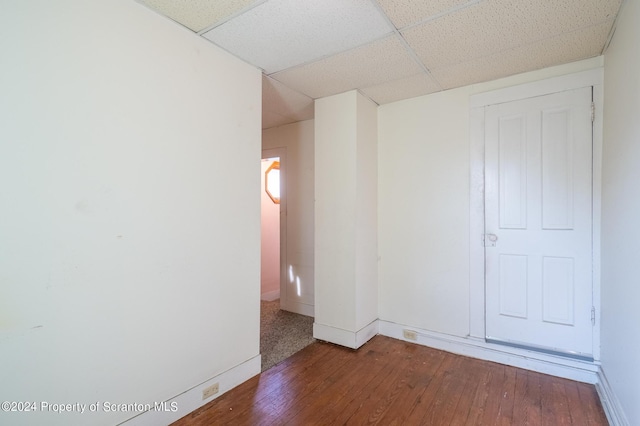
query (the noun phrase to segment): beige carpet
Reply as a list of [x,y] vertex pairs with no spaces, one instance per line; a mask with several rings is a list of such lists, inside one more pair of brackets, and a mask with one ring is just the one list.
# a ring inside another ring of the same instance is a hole
[[260,342],[260,350],[262,357],[262,372],[277,364],[310,344],[314,342],[313,335],[313,318],[285,311],[279,309],[280,302],[279,299],[271,302],[261,301],[261,319]]

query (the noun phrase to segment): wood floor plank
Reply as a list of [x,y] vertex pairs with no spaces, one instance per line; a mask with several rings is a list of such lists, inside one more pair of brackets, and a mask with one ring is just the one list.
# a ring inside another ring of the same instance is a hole
[[504,373],[504,379],[501,391],[501,397],[498,415],[496,420],[496,424],[506,426],[514,424],[513,415],[516,384],[516,377],[517,369],[510,366],[505,366]]
[[485,406],[484,406],[482,419],[479,424],[495,424],[499,416],[500,410],[500,406],[503,393],[503,385],[505,381],[505,365],[493,364],[487,368],[490,368],[487,384],[487,396]]
[[402,350],[403,354],[397,355],[398,361],[389,364],[393,367],[384,380],[378,382],[375,387],[370,387],[371,391],[366,399],[349,419],[345,424],[377,424],[390,408],[398,399],[402,391],[407,385],[411,378],[415,373],[415,362],[414,355]]
[[546,376],[536,372],[526,372],[527,378],[527,397],[528,401],[526,412],[527,410],[527,419],[531,425],[538,425],[542,424],[542,391],[541,378]]
[[[340,347],[332,347],[331,350],[335,356],[323,359],[313,368],[300,375],[296,378],[294,386],[282,386],[276,394],[258,404],[253,405],[252,412],[238,417],[238,421],[242,424],[259,425],[281,424],[305,407],[305,399],[311,398],[326,387],[328,383],[335,381],[340,371],[354,361],[354,350]],[[259,416],[259,423],[251,420],[255,414]]]
[[192,419],[196,420],[200,423],[190,423],[187,416],[174,424],[175,426],[192,425],[205,425],[214,424],[215,420],[223,416],[229,420],[233,420],[247,410],[256,410],[260,411],[262,404],[271,405],[274,399],[278,397],[280,392],[294,392],[300,383],[300,377],[304,376],[305,371],[311,371],[318,361],[327,361],[338,354],[330,350],[330,345],[322,345],[311,345],[266,372],[231,390],[225,395],[204,406],[190,415]]
[[464,358],[465,361],[462,366],[460,373],[466,378],[464,387],[457,404],[454,417],[451,421],[450,426],[462,426],[466,424],[471,414],[471,408],[475,399],[478,389],[485,375],[485,368],[483,368],[482,362],[478,360],[468,358]]
[[477,377],[477,384],[473,399],[464,424],[468,426],[476,425],[480,425],[484,414],[484,408],[489,395],[488,386],[491,373],[491,369],[485,366],[480,370],[482,371],[481,375]]
[[460,373],[464,360],[463,356],[455,355],[451,355],[453,359],[450,368],[443,372],[443,378],[440,386],[427,411],[423,417],[420,424],[449,424],[454,416],[456,407],[465,384],[464,376]]
[[[321,411],[303,410],[288,421],[294,424],[308,424],[312,423],[323,424],[340,424],[345,422],[337,423],[336,418],[345,412],[345,408],[355,399],[359,391],[370,389],[375,386],[375,378],[387,377],[382,371],[385,367],[389,367],[388,357],[393,348],[387,348],[385,344],[373,349],[366,345],[361,350],[360,354],[364,354],[353,367],[347,366],[347,370],[343,377],[328,390],[307,401],[307,405],[311,404],[324,407]],[[397,353],[392,355],[398,357]]]
[[[421,403],[424,391],[428,386],[445,357],[445,353],[440,351],[427,350],[416,351],[413,355],[413,373],[409,377],[405,387],[400,393],[392,406],[380,419],[378,423],[388,425],[402,425],[407,424],[407,419],[410,413]],[[416,345],[407,345],[409,348]]]
[[599,425],[600,418],[606,418],[606,416],[603,409],[594,386],[583,383],[575,383],[580,397],[580,405],[586,414],[588,421],[588,425]]
[[455,362],[457,355],[446,353],[442,362],[439,366],[434,376],[421,396],[419,404],[415,405],[413,409],[407,418],[407,424],[422,424],[423,419],[429,415],[431,407],[434,403],[441,387]]
[[566,399],[557,378],[550,376],[545,376],[542,380],[542,425],[558,426],[571,425],[571,419],[569,410],[566,403]]
[[608,425],[594,385],[579,383],[495,363],[470,358],[381,336],[377,336],[357,351],[326,343],[316,342],[273,368],[229,391],[173,424],[180,426],[229,425],[342,425],[346,424],[415,425],[560,425],[593,426]]
[[578,424],[587,425],[589,424],[589,420],[586,413],[580,406],[580,397],[578,389],[576,382],[568,380],[564,382],[564,391],[567,396],[569,403],[569,408],[571,419],[572,424]]
[[382,366],[377,366],[373,371],[374,375],[366,386],[358,386],[356,383],[353,388],[354,392],[348,397],[343,399],[343,403],[334,407],[332,411],[335,416],[327,416],[323,418],[326,424],[344,424],[355,415],[356,412],[361,411],[373,393],[379,388],[380,384],[390,379],[397,368],[397,364],[396,360],[400,357],[406,356],[405,351],[406,349],[409,353],[413,352],[405,346],[401,347],[394,345],[396,347],[385,353],[385,356],[378,359]]
[[[366,381],[366,377],[371,374],[371,367],[380,357],[384,357],[387,351],[385,347],[389,342],[380,342],[381,344],[371,346],[367,345],[352,355],[350,360],[333,366],[334,370],[316,388],[297,399],[294,409],[279,418],[281,423],[290,422],[294,424],[301,424],[295,419],[306,418],[312,419],[315,424],[320,413],[326,413],[325,406],[337,404],[335,395],[339,395],[344,387],[349,386],[346,382],[360,383],[361,387]],[[384,366],[387,362],[380,363]]]
[[532,391],[532,382],[530,381],[528,372],[521,370],[517,370],[516,375],[516,385],[514,393],[514,397],[513,418],[514,424],[527,425],[531,425],[540,424],[534,422],[539,421],[540,402],[539,392],[534,395]]

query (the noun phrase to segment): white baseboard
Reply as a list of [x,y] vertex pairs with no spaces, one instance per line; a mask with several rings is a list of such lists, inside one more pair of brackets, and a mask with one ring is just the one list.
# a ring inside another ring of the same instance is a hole
[[[462,355],[494,362],[587,383],[594,384],[598,381],[597,373],[599,368],[599,363],[578,360],[495,344],[487,343],[482,339],[472,338],[465,338],[423,330],[417,328],[380,320],[379,325],[380,334],[390,337]],[[404,330],[414,331],[417,335],[417,340],[406,339],[403,334]]]
[[628,426],[630,425],[616,395],[610,385],[602,368],[600,368],[598,372],[598,381],[596,384],[596,389],[600,398],[602,405],[610,425],[615,426]]
[[305,303],[286,301],[281,299],[281,309],[291,312],[307,316],[314,317],[315,315],[315,309],[314,305],[305,304]]
[[[261,354],[250,359],[192,388],[185,391],[166,401],[162,405],[162,409],[151,409],[131,418],[119,424],[129,426],[147,426],[168,425],[183,417],[220,396],[231,389],[248,380],[261,372]],[[219,393],[206,400],[202,401],[202,391],[215,383],[219,383]]]
[[354,349],[358,348],[375,336],[379,332],[378,327],[378,319],[357,331],[351,331],[340,329],[335,327],[317,323],[314,323],[313,328],[313,337],[320,340],[326,341]]
[[266,301],[272,301],[276,300],[280,298],[280,290],[276,290],[267,292],[261,294],[261,300]]

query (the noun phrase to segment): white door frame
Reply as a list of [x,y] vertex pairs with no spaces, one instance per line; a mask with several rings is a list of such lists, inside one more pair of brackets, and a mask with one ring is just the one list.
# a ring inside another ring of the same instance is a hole
[[600,292],[601,184],[603,105],[603,67],[595,69],[474,95],[470,99],[470,295],[470,337],[484,341],[485,335],[485,255],[482,240],[485,225],[484,210],[484,151],[485,145],[484,112],[485,106],[586,87],[593,87],[593,100],[595,107],[595,117],[593,123],[593,190],[592,233],[593,273],[592,277],[593,287],[593,302],[595,309],[595,326],[593,332],[593,354],[595,362],[600,359]]
[[286,234],[287,202],[286,173],[287,173],[286,162],[286,147],[278,147],[280,148],[263,149],[261,158],[266,159],[276,157],[280,158],[280,234],[280,255],[279,259],[280,263],[280,307],[283,308],[287,300],[286,270],[287,260],[287,245]]

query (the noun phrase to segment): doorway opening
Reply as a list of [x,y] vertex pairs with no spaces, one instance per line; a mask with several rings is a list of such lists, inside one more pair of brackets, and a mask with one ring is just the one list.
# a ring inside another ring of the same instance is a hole
[[282,361],[313,342],[313,318],[283,310],[283,301],[286,297],[287,286],[286,281],[288,276],[286,268],[287,261],[286,240],[286,161],[284,148],[263,150],[261,165],[261,279],[260,300],[260,351],[262,359],[262,372]]
[[273,301],[280,298],[280,269],[281,260],[280,255],[281,251],[280,230],[281,202],[280,163],[280,157],[262,158],[261,167],[261,281],[261,300],[268,301]]

